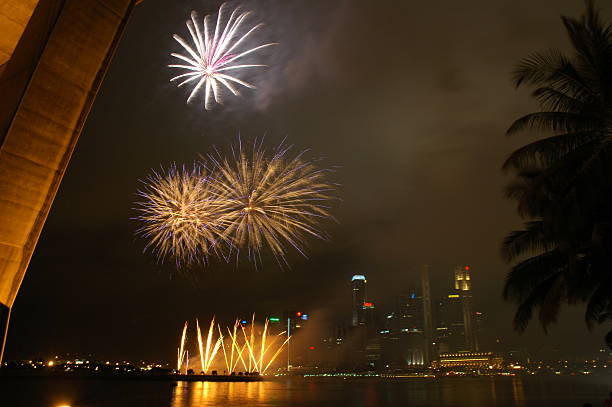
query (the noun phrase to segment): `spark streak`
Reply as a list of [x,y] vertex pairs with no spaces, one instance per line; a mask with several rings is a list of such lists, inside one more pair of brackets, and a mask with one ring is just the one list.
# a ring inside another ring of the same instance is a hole
[[180,372],[182,366],[185,359],[185,350],[186,336],[188,324],[186,321],[183,329],[179,348],[178,349],[177,371]]
[[[283,331],[271,339],[269,337],[269,322],[266,318],[262,332],[258,335],[255,328],[255,315],[253,315],[249,331],[236,319],[232,330],[227,326],[228,337],[228,344],[226,348],[226,339],[222,334],[221,326],[217,325],[218,336],[215,340],[215,317],[211,321],[205,342],[197,318],[196,324],[201,372],[209,375],[221,348],[222,349],[224,366],[228,374],[233,373],[241,362],[245,372],[265,374],[288,342],[290,337],[279,345],[278,339],[287,333]],[[178,354],[177,371],[180,372],[184,364],[187,373],[188,353],[185,349],[186,342],[187,322],[184,327]],[[238,333],[239,327],[242,333],[242,337]]]

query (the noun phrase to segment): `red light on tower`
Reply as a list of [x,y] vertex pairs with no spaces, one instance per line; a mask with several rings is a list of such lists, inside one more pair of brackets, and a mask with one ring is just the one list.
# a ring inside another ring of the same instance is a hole
[[302,315],[302,313],[301,312],[297,312],[296,315],[297,317],[301,317]]
[[373,307],[373,303],[371,302],[364,302],[363,305],[364,307],[369,308]]
[[309,350],[313,350],[316,348],[314,346],[310,346],[309,349]]
[[469,266],[465,266],[465,270],[468,271],[469,271]]

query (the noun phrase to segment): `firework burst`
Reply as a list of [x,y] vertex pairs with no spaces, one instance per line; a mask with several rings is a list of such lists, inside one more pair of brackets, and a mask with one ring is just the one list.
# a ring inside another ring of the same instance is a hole
[[228,20],[224,23],[224,17],[225,3],[220,7],[215,25],[212,21],[212,17],[208,14],[200,22],[196,12],[192,11],[190,18],[186,23],[195,48],[179,35],[174,33],[173,37],[184,49],[188,55],[176,53],[170,55],[187,64],[170,64],[170,68],[177,68],[188,71],[172,78],[170,82],[179,81],[178,87],[188,84],[195,84],[187,100],[188,104],[204,87],[204,105],[207,110],[211,108],[213,99],[220,104],[222,85],[234,95],[239,95],[238,85],[250,88],[255,88],[252,84],[238,78],[233,72],[238,72],[246,68],[261,67],[266,66],[259,64],[244,64],[239,62],[240,59],[261,49],[276,44],[268,43],[240,51],[243,44],[248,37],[263,24],[258,24],[247,30],[243,30],[242,26],[251,12],[241,12],[237,9],[233,10]]
[[149,241],[144,250],[151,249],[162,261],[169,256],[175,259],[177,266],[207,259],[208,255],[218,247],[221,230],[218,223],[221,218],[218,214],[223,212],[224,200],[218,198],[211,191],[209,180],[203,167],[195,164],[190,171],[184,167],[180,169],[173,165],[168,171],[155,172],[144,181],[144,188],[136,193],[143,199],[136,203],[140,215],[136,218],[144,224],[135,232]]
[[324,237],[316,227],[321,219],[330,217],[328,202],[335,187],[325,179],[329,170],[319,169],[312,163],[303,158],[304,152],[291,159],[288,154],[291,147],[282,145],[276,148],[268,158],[261,144],[255,142],[249,155],[243,148],[241,143],[233,149],[231,159],[223,158],[218,154],[207,156],[212,168],[211,187],[215,195],[223,197],[226,206],[221,225],[222,231],[220,236],[225,241],[231,242],[230,248],[247,248],[249,259],[257,261],[261,251],[267,245],[278,261],[285,258],[287,248],[291,246],[305,256],[303,249],[307,236]]
[[290,146],[281,145],[268,154],[260,143],[255,142],[249,152],[239,143],[227,157],[218,153],[209,155],[203,163],[196,165],[190,170],[173,166],[167,171],[155,172],[144,181],[145,188],[137,193],[143,199],[135,205],[142,225],[135,233],[148,240],[144,251],[150,249],[162,261],[169,257],[174,259],[178,267],[200,261],[207,262],[209,255],[214,254],[229,262],[232,253],[246,252],[249,259],[257,265],[261,260],[261,250],[268,248],[280,264],[288,265],[285,259],[288,250],[292,247],[305,256],[304,247],[309,236],[324,238],[318,227],[321,220],[330,217],[329,204],[336,186],[327,180],[328,169],[320,169],[312,162],[305,159],[303,152],[293,157],[289,156]]

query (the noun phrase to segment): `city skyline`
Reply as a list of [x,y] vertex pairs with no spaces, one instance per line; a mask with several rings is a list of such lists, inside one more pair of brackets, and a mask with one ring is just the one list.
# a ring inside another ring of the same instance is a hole
[[[239,315],[234,323],[249,332],[252,326],[257,337],[266,333],[272,338],[280,334],[277,345],[284,347],[292,335],[290,356],[283,350],[278,361],[270,367],[282,371],[288,367],[298,373],[317,372],[375,372],[388,371],[422,373],[432,369],[440,371],[458,369],[483,368],[498,371],[510,371],[551,365],[550,369],[563,369],[563,360],[568,356],[556,348],[536,349],[508,347],[503,338],[488,332],[486,322],[490,314],[472,309],[465,302],[465,293],[469,293],[470,302],[475,295],[471,290],[474,280],[472,276],[473,268],[468,265],[457,265],[447,272],[449,287],[445,294],[435,298],[429,310],[425,303],[430,265],[422,265],[420,283],[414,283],[401,290],[401,294],[375,298],[367,295],[367,275],[354,275],[350,278],[351,304],[349,313],[332,317],[303,308],[288,310],[277,310],[267,315]],[[76,368],[87,369],[110,363],[92,354],[55,352],[65,356],[41,355],[12,360],[10,364],[30,368],[41,363],[49,367]],[[189,366],[196,370],[199,359],[194,326],[190,326],[179,371],[187,370]],[[588,359],[594,357],[605,365],[607,352],[602,353],[605,349],[585,349],[581,357],[569,357],[574,369],[579,369],[582,358],[589,369],[598,367]],[[173,363],[161,358],[161,362],[130,361],[112,362],[126,372],[155,366],[168,370]],[[223,370],[223,358],[220,350],[211,359],[210,370]],[[468,314],[474,332],[468,333]],[[222,342],[234,341],[230,333]],[[431,343],[427,341],[427,330],[431,330]],[[184,326],[183,337],[189,324],[188,320]],[[428,314],[433,316],[427,327]],[[213,320],[211,324],[227,323]],[[217,341],[216,333],[211,339]]]

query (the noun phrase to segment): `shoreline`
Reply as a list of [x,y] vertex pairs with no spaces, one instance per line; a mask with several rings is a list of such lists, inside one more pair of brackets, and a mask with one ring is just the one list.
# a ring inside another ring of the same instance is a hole
[[94,372],[46,372],[0,370],[0,378],[5,379],[51,378],[66,379],[101,380],[123,380],[146,381],[185,382],[259,382],[264,380],[261,375],[244,376],[218,375],[207,375],[193,374],[189,375],[179,374],[160,374],[138,373],[116,373]]

